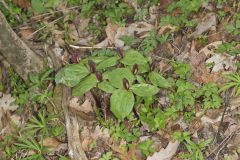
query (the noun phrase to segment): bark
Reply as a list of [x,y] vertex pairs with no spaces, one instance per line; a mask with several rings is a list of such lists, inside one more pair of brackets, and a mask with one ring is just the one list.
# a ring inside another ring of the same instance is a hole
[[0,52],[3,56],[12,66],[17,73],[26,81],[28,73],[33,72],[39,73],[43,68],[43,59],[40,57],[29,48],[17,35],[12,29],[6,20],[4,16],[0,10]]

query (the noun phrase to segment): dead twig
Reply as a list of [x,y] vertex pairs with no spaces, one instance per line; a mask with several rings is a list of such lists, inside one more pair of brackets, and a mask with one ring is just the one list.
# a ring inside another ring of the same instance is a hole
[[106,48],[110,49],[114,49],[117,47],[103,47],[89,46],[81,46],[69,45],[69,47],[76,49],[99,49]]
[[65,17],[63,16],[60,17],[49,23],[45,25],[39,29],[35,31],[26,37],[28,39],[32,37],[34,35],[40,31],[44,29],[48,26],[54,24],[61,19]]

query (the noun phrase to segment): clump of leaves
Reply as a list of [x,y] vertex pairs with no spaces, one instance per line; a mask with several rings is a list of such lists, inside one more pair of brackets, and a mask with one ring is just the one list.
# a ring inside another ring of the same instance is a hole
[[153,147],[153,143],[155,143],[151,140],[149,139],[144,141],[143,141],[138,144],[138,147],[141,151],[146,157],[154,153],[155,152],[155,148]]
[[110,131],[111,137],[115,140],[123,140],[127,142],[127,143],[136,142],[139,137],[141,134],[139,129],[137,128],[133,128],[131,131],[127,129],[123,123],[119,124],[110,126]]
[[[78,64],[69,65],[64,68],[57,74],[55,79],[57,83],[62,83],[74,88],[73,89],[73,95],[79,96],[85,93],[95,87],[105,92],[112,94],[110,100],[110,104],[111,110],[118,119],[122,120],[129,115],[133,108],[135,101],[135,96],[141,97],[152,96],[156,95],[160,89],[156,86],[148,83],[136,83],[136,76],[142,77],[137,73],[146,73],[150,68],[149,59],[137,51],[133,50],[126,51],[124,56],[119,53],[119,56],[105,57],[97,57],[98,59],[92,57],[91,61],[89,58],[87,65],[85,60]],[[116,67],[121,64],[125,67]],[[100,58],[104,58],[101,61]],[[160,77],[163,79],[165,77]]]
[[229,24],[226,26],[226,30],[230,33],[234,35],[239,35],[240,33],[240,14],[238,13],[237,12],[234,16],[234,23],[233,24]]
[[148,124],[148,127],[152,130],[150,131],[155,131],[160,129],[164,129],[166,124],[167,119],[168,119],[165,111],[164,113],[160,108],[158,108],[142,107],[139,112],[141,122],[144,123]]
[[[193,1],[185,0],[180,0],[177,2],[173,2],[168,6],[167,11],[170,14],[166,16],[162,18],[161,17],[160,25],[166,25],[170,24],[176,26],[178,26],[183,27],[181,26],[190,27],[194,27],[196,24],[197,23],[193,20],[189,20],[189,15],[193,12],[197,12],[201,7],[202,3],[208,1],[206,0],[191,0]],[[178,9],[181,11],[180,14],[173,16],[169,15],[176,9]],[[187,4],[189,5],[186,5]]]
[[235,41],[231,41],[233,42],[228,42],[218,45],[217,52],[220,53],[226,53],[230,55],[235,56],[239,54],[240,53],[238,49],[236,47],[239,43]]
[[188,153],[186,153],[180,156],[181,158],[185,159],[200,160],[204,160],[204,157],[203,150],[207,148],[207,146],[211,143],[211,139],[205,140],[200,141],[202,142],[196,143],[191,140],[190,133],[186,132],[175,132],[174,135],[174,139],[179,141],[183,143],[185,143],[184,144],[188,151]]
[[219,108],[223,102],[222,98],[218,95],[219,90],[216,84],[214,83],[207,83],[209,84],[205,84],[198,92],[196,97],[199,98],[199,97],[203,97],[203,106],[205,110],[210,109],[212,109]]
[[104,154],[103,154],[101,158],[98,160],[120,160],[118,158],[114,157],[112,152],[108,152]]
[[25,129],[28,133],[29,135],[33,135],[37,133],[42,135],[44,136],[48,136],[50,134],[50,130],[51,130],[49,127],[50,122],[53,118],[52,116],[48,116],[47,117],[46,112],[44,109],[42,112],[38,112],[40,113],[36,116],[32,116],[26,126]]
[[28,156],[27,155],[27,159],[32,160],[37,159],[42,160],[46,159],[44,158],[44,154],[48,151],[47,147],[43,146],[42,143],[37,142],[34,138],[28,138],[24,137],[23,139],[23,137],[18,139],[18,143],[15,143],[15,144],[19,149],[24,150],[31,151],[35,152],[35,154]]
[[[177,81],[172,78],[166,79],[156,68],[156,63],[154,62],[148,57],[133,49],[130,49],[124,52],[120,50],[110,56],[106,56],[105,51],[100,54],[100,52],[91,57],[84,59],[78,64],[72,64],[68,65],[58,72],[55,78],[56,83],[62,83],[73,88],[73,95],[80,96],[94,88],[96,88],[104,92],[111,94],[110,99],[110,109],[115,116],[120,120],[123,120],[130,115],[135,105],[137,107],[144,102],[149,104],[139,108],[141,121],[149,124],[150,128],[153,130],[164,128],[167,117],[174,119],[178,117],[179,113],[184,113],[184,115],[189,121],[194,116],[193,107],[197,98],[202,97],[204,98],[204,108],[206,109],[219,107],[221,103],[221,99],[215,91],[217,90],[216,85],[212,93],[208,94],[206,91],[208,87],[212,87],[214,86],[207,85],[202,88],[197,95],[197,88],[189,79],[191,76],[191,68],[188,64],[181,62],[172,63],[174,71],[178,77]],[[169,89],[171,88],[175,90],[175,92],[169,92],[170,106],[165,110],[152,106],[156,96],[160,89]],[[153,122],[151,119],[155,117]]]
[[[80,2],[80,5],[82,5],[81,10],[81,15],[85,17],[89,17],[94,16],[100,21],[98,22],[104,21],[107,19],[105,18],[110,18],[114,23],[117,22],[124,23],[124,18],[125,18],[133,13],[133,11],[129,6],[128,4],[123,1],[116,1],[112,0],[108,1],[104,0],[87,0],[89,1]],[[72,1],[74,0],[70,0]]]
[[31,17],[32,14],[29,12],[23,11],[25,10],[21,8],[13,3],[12,0],[6,0],[5,3],[6,3],[8,7],[7,8],[2,4],[4,3],[0,3],[0,9],[5,16],[9,23],[12,27],[16,27],[16,26],[21,24]]
[[220,90],[219,92],[221,92],[232,88],[236,96],[239,96],[240,94],[240,73],[234,73],[226,75],[225,76],[228,81]]
[[50,11],[52,9],[56,9],[56,7],[60,4],[61,0],[31,0],[32,10],[37,13],[42,13]]

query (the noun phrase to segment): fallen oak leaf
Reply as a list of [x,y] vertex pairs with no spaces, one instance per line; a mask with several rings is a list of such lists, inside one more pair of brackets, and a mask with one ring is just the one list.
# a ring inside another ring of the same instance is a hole
[[196,31],[194,32],[193,33],[191,36],[198,37],[203,33],[207,31],[213,27],[217,25],[217,18],[215,13],[210,13],[204,17],[202,22],[198,24],[197,28],[196,26]]

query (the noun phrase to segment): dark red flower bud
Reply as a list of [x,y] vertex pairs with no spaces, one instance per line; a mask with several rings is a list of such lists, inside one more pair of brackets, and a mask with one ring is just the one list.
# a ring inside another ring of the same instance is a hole
[[126,90],[130,89],[129,88],[129,82],[125,77],[123,80],[123,85]]
[[98,80],[98,81],[102,81],[103,80],[102,73],[98,71],[95,73],[95,74]]
[[150,70],[153,71],[156,67],[157,66],[157,62],[155,61],[153,61],[150,66]]
[[123,56],[123,49],[118,47],[117,46],[116,50],[120,58],[123,58],[124,54]]
[[135,76],[138,72],[138,64],[134,64],[132,68],[132,72]]
[[88,64],[90,68],[90,71],[93,73],[97,72],[96,71],[96,63],[91,60],[90,61],[89,59]]

